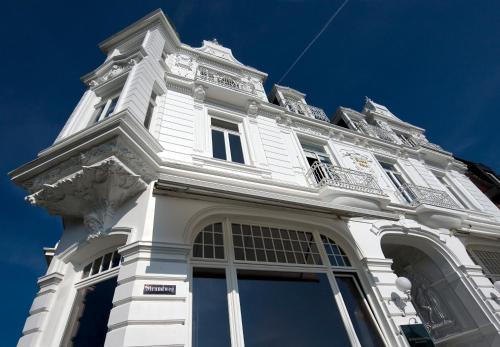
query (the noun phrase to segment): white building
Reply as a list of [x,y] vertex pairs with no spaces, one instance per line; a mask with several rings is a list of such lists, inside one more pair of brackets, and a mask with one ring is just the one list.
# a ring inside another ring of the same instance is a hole
[[[327,346],[334,342],[339,346],[409,346],[400,326],[423,322],[437,346],[500,346],[500,294],[492,285],[500,276],[500,211],[463,175],[464,165],[453,159],[452,154],[425,139],[424,130],[401,120],[385,107],[368,99],[362,112],[340,107],[330,123],[323,110],[307,104],[304,94],[288,87],[274,86],[268,97],[262,85],[267,75],[238,61],[230,50],[214,41],[205,41],[200,49],[183,44],[164,14],[157,10],[100,44],[107,57],[103,64],[82,78],[88,88],[53,145],[39,153],[38,158],[11,172],[12,181],[28,190],[27,201],[63,218],[64,231],[56,247],[44,249],[50,262],[46,275],[37,280],[40,288],[30,311],[18,346]],[[405,276],[412,282],[411,298],[401,278],[396,286],[398,276]]]

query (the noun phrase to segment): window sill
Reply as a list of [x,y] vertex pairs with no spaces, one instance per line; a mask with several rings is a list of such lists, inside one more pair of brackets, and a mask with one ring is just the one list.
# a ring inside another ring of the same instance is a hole
[[255,176],[259,176],[265,179],[271,179],[271,171],[253,166],[250,165],[237,163],[224,160],[211,158],[197,155],[193,155],[193,164],[197,166],[209,169],[223,170],[225,171],[229,170],[233,173],[243,174]]

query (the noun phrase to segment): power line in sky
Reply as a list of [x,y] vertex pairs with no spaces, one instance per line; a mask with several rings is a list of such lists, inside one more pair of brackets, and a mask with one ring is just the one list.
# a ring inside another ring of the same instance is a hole
[[282,76],[276,84],[280,84],[282,80],[283,80],[299,61],[302,57],[314,43],[321,35],[327,28],[335,18],[341,11],[348,2],[350,0],[345,0],[341,5],[333,14],[318,33],[316,35],[299,55]]

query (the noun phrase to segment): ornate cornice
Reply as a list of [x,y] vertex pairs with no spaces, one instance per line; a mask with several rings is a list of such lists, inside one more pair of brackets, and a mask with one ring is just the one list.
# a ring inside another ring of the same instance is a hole
[[89,232],[89,238],[93,238],[108,232],[112,226],[115,213],[123,204],[147,188],[147,184],[139,175],[135,174],[117,158],[113,156],[89,166],[84,166],[72,175],[62,178],[51,184],[44,184],[42,189],[26,197],[27,201],[34,205],[46,208],[52,214],[66,216],[81,217]]
[[153,170],[147,165],[146,165],[139,155],[129,148],[118,136],[112,139],[72,156],[66,160],[26,181],[21,182],[20,185],[30,193],[34,193],[42,188],[46,185],[50,185],[64,178],[73,174],[85,166],[90,166],[111,156],[115,157],[126,164],[132,171],[141,176],[144,181],[148,183],[156,178]]

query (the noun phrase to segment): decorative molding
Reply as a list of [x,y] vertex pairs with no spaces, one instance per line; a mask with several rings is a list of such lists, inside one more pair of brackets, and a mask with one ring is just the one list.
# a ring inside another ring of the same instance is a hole
[[363,172],[373,173],[374,171],[372,165],[373,161],[370,157],[370,156],[362,154],[357,152],[344,149],[342,149],[341,152],[343,156],[349,158],[353,164],[356,169]]
[[194,100],[198,102],[202,102],[204,101],[206,96],[206,92],[207,88],[201,85],[197,85],[194,87],[193,94]]
[[155,173],[151,167],[145,163],[138,154],[131,150],[117,137],[108,141],[95,146],[85,151],[71,157],[65,160],[59,164],[45,171],[31,179],[22,182],[21,186],[29,192],[34,193],[45,187],[43,186],[53,184],[57,181],[76,172],[84,166],[90,166],[111,156],[114,156],[124,163],[134,172],[141,176],[147,184],[156,178]]
[[147,188],[147,184],[140,176],[133,173],[119,160],[113,156],[91,166],[83,166],[81,170],[52,184],[45,184],[41,190],[26,197],[26,200],[32,204],[46,208],[49,213],[65,216],[81,217],[89,232],[88,239],[99,237],[109,232],[116,212],[123,204]]

